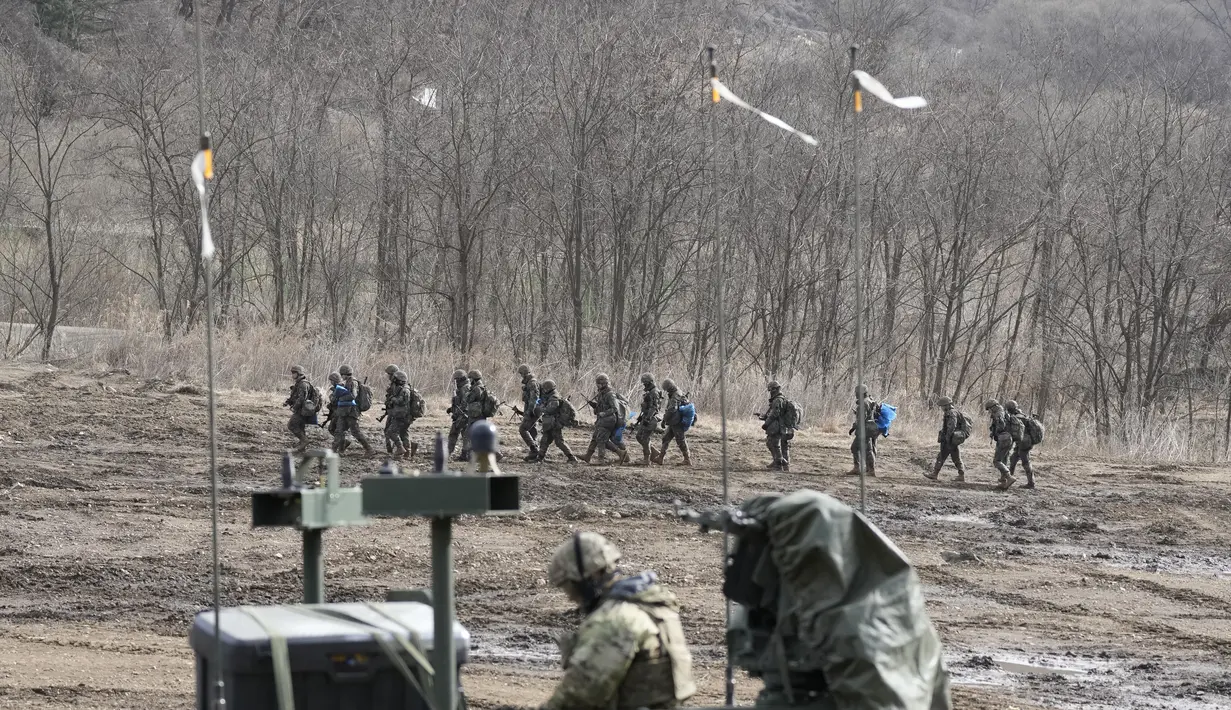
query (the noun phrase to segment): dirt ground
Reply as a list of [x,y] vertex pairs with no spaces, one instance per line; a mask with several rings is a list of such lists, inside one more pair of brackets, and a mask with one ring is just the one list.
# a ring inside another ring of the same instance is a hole
[[[951,470],[937,483],[921,477],[935,444],[891,438],[880,443],[879,477],[868,482],[868,515],[909,554],[925,583],[929,612],[943,637],[958,708],[1231,708],[1231,489],[1228,468],[1104,462],[1040,447],[1038,490],[993,491],[986,446],[968,446],[971,484],[954,485]],[[120,372],[90,372],[10,364],[0,370],[0,708],[140,708],[193,706],[194,670],[186,636],[193,614],[210,604],[209,502],[205,447],[206,403],[199,384],[148,381]],[[692,436],[697,465],[693,469],[506,465],[524,477],[522,516],[463,520],[455,530],[459,618],[473,633],[473,649],[462,679],[474,706],[536,705],[547,696],[556,674],[553,638],[574,622],[565,598],[545,585],[544,565],[552,548],[576,527],[601,531],[623,546],[628,568],[654,568],[682,600],[702,692],[695,704],[721,702],[723,609],[719,589],[720,540],[670,518],[672,500],[706,507],[721,502],[718,437],[711,417]],[[277,484],[280,452],[288,444],[280,393],[227,392],[220,397],[224,604],[294,602],[301,593],[299,539],[295,531],[250,528],[249,492]],[[325,534],[328,600],[381,600],[387,588],[425,586],[429,574],[428,523],[411,519]],[[857,504],[858,481],[841,474],[850,465],[847,438],[804,431],[796,440],[792,474],[766,473],[767,452],[749,422],[739,424],[730,443],[732,497],[810,487]],[[413,430],[423,443],[444,420],[443,403],[430,402],[430,416]],[[347,484],[375,471],[377,462],[349,456],[343,462]],[[504,427],[510,462],[521,458],[512,427]],[[750,701],[758,682],[740,677],[737,696]],[[568,440],[579,447],[589,432],[573,429]]]

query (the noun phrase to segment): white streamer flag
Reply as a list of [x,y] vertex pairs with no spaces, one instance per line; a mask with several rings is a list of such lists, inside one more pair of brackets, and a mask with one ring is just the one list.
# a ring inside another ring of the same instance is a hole
[[201,258],[208,261],[213,258],[215,251],[209,224],[205,182],[208,177],[212,177],[212,157],[207,150],[202,150],[196,154],[191,167],[192,178],[199,194],[201,215]]
[[862,88],[883,101],[898,108],[905,109],[913,109],[925,107],[927,103],[924,98],[917,96],[895,98],[876,78],[861,70],[853,70],[852,74],[859,82]]
[[750,105],[735,94],[717,78],[711,78],[712,86],[718,97],[726,100],[739,107],[757,114],[767,122],[798,137],[810,145],[817,146],[819,141],[812,136],[796,129],[777,117],[764,112]]

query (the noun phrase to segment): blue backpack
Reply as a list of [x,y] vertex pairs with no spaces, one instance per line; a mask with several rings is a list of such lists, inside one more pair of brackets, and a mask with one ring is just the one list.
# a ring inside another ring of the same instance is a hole
[[897,408],[892,405],[881,403],[878,407],[876,418],[876,424],[882,436],[888,437],[890,425],[896,417],[897,412]]
[[680,426],[686,431],[694,425],[697,419],[695,406],[692,402],[688,402],[679,406]]

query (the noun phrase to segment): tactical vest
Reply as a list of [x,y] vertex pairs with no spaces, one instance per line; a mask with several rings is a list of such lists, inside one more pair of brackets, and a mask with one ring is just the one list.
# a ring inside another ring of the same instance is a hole
[[671,708],[695,694],[696,689],[692,674],[691,659],[678,614],[670,608],[627,600],[621,602],[633,604],[653,620],[658,630],[659,647],[657,651],[642,650],[637,653],[617,691],[616,710],[636,710],[640,708]]

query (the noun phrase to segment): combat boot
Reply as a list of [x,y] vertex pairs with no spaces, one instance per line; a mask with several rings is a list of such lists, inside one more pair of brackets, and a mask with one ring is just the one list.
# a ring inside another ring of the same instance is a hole
[[773,471],[780,470],[782,465],[779,461],[775,461],[765,466],[766,470]]
[[[578,457],[573,455],[569,455],[566,460],[567,463],[575,465],[578,464]],[[544,459],[540,458],[540,462]]]
[[1003,478],[997,487],[1000,490],[1007,490],[1016,482],[1016,478],[1008,474],[1004,474]]
[[872,477],[876,476],[875,460],[869,460],[866,465],[866,475]]
[[955,481],[959,483],[963,483],[966,481],[965,474],[964,470],[959,470],[956,477]]
[[575,458],[586,463],[590,464],[593,456],[593,452],[588,452]]
[[418,444],[413,441],[410,445],[410,449],[408,459],[414,458],[417,452]]
[[685,455],[680,465],[680,466],[685,467],[691,467],[692,463],[689,456]]
[[1034,475],[1032,469],[1026,469],[1027,481],[1023,488],[1028,489],[1034,489],[1035,487]]
[[790,471],[790,467],[788,462],[783,462],[780,467],[781,472],[782,472],[786,473]]
[[662,465],[665,454],[665,448],[662,452],[654,448],[651,448],[651,452],[650,459],[654,464]]
[[643,451],[643,456],[641,460],[632,462],[631,465],[638,467],[644,467],[650,465],[650,456],[648,452]]
[[929,473],[923,473],[924,477],[933,480],[937,480],[942,467],[937,466]]
[[620,457],[619,464],[629,464],[630,458],[626,448],[620,450]]

